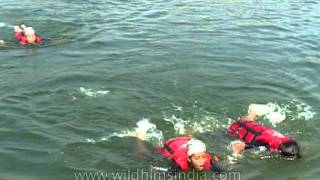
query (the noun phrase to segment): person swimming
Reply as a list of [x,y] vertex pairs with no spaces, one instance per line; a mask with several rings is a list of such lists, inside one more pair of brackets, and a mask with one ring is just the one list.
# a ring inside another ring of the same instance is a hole
[[260,109],[253,106],[248,108],[248,116],[241,119],[231,124],[228,130],[229,136],[235,136],[241,141],[232,145],[233,151],[238,154],[242,152],[243,150],[247,149],[256,148],[262,151],[271,150],[269,151],[277,152],[286,157],[293,158],[298,158],[301,156],[299,147],[294,138],[290,136],[281,134],[281,133],[271,128],[264,125],[260,124],[255,121],[256,116],[260,116],[266,114]]
[[20,45],[37,45],[41,44],[41,37],[35,33],[35,30],[31,27],[27,27],[27,26],[23,24],[19,26],[14,26],[15,37],[18,42],[19,40]]
[[177,137],[169,139],[165,142],[163,147],[159,147],[157,148],[165,158],[171,159],[173,163],[169,173],[176,173],[180,171],[186,172],[192,169],[198,171],[211,170],[214,172],[219,172],[219,173],[223,171],[218,163],[218,159],[215,155],[213,159],[212,159],[210,154],[206,151],[206,145],[201,141],[197,139],[189,137],[181,137]]

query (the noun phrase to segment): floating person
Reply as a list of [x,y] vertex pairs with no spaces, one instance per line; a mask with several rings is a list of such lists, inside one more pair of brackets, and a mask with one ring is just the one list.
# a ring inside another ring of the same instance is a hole
[[169,175],[174,175],[180,171],[185,172],[192,170],[198,171],[211,170],[214,172],[219,173],[223,172],[222,168],[219,164],[217,156],[213,156],[213,159],[206,149],[206,145],[201,141],[197,139],[189,137],[175,137],[177,138],[172,138],[168,140],[164,143],[164,146],[157,149],[166,158],[171,159],[173,163],[171,168],[168,170]]
[[155,139],[157,142],[153,152],[160,154],[166,159],[170,160],[170,168],[167,170],[165,170],[166,174],[171,178],[178,176],[179,172],[198,171],[200,172],[210,170],[214,173],[218,175],[223,175],[224,169],[220,166],[219,161],[217,156],[211,156],[207,150],[206,145],[201,141],[197,139],[187,136],[181,136],[169,139],[170,140],[164,141],[163,138],[162,133],[157,129],[155,125],[151,123],[146,119],[138,122],[136,127],[134,131],[129,131],[127,132],[130,136],[134,136],[143,141],[138,141],[138,149],[140,152],[147,152],[144,150],[147,150],[145,142],[151,142],[150,139]]
[[229,128],[229,135],[237,137],[240,141],[233,144],[232,145],[233,152],[237,154],[241,153],[244,150],[249,149],[256,148],[262,151],[270,150],[270,151],[279,153],[285,157],[290,158],[300,158],[300,152],[299,147],[294,138],[286,135],[284,135],[277,131],[271,128],[256,122],[255,119],[257,116],[261,116],[267,113],[266,111],[260,108],[260,106],[256,106],[252,105],[254,106],[249,106],[248,111],[248,116],[237,121],[231,124]]
[[19,26],[14,26],[15,37],[19,42],[22,45],[37,45],[41,44],[41,37],[37,35],[32,27],[27,27],[27,26],[23,24]]

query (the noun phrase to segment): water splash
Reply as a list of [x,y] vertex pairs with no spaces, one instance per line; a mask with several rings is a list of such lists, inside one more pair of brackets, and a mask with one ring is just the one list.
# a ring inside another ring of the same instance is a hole
[[233,140],[235,141],[231,141],[229,145],[227,147],[228,151],[232,152],[230,155],[227,155],[227,159],[228,163],[226,164],[236,164],[243,156],[244,155],[233,152],[233,148],[234,145],[242,141],[238,140]]
[[95,91],[91,89],[87,88],[89,89],[82,87],[80,87],[79,90],[79,92],[89,97],[93,97],[95,98],[101,96],[106,95],[110,93],[110,91],[106,90],[99,90]]
[[180,118],[173,114],[171,117],[165,116],[164,119],[165,121],[170,122],[173,126],[175,130],[176,134],[183,135],[190,133],[199,132],[197,133],[213,132],[215,129],[224,128],[224,129],[228,127],[228,124],[223,121],[224,120],[219,120],[216,118],[212,116],[208,115],[199,116],[199,117],[187,120]]
[[171,122],[174,127],[175,130],[177,134],[184,134],[188,131],[186,131],[188,123],[188,121],[182,119],[177,117],[174,115],[170,116],[172,117],[164,117],[164,120],[168,122]]
[[13,25],[9,25],[3,22],[0,22],[0,28],[4,27],[13,28],[14,26]]
[[0,28],[3,27],[7,26],[6,25],[5,23],[1,22],[0,23]]
[[[144,141],[147,141],[153,144],[161,146],[163,142],[163,135],[161,131],[157,129],[156,125],[152,123],[151,123],[149,119],[143,118],[143,119],[137,122],[136,124],[137,126],[133,129],[128,129],[118,132],[113,133],[110,135],[106,137],[102,137],[100,140],[101,141],[107,141],[111,138],[114,137],[118,137],[122,138],[127,137],[135,137],[140,139]],[[89,142],[93,140],[87,140]]]
[[298,111],[297,118],[298,119],[303,119],[308,121],[309,120],[313,119],[313,118],[316,114],[316,113],[313,109],[313,107],[305,103],[301,102],[297,104],[296,103],[297,113]]
[[278,105],[273,103],[270,103],[266,104],[250,104],[249,106],[249,110],[253,111],[259,116],[264,116],[270,123],[271,121],[272,126],[275,126],[286,119],[285,109],[282,108]]
[[288,102],[280,104],[270,102],[266,104],[252,104],[248,107],[255,107],[259,115],[271,122],[272,126],[276,127],[276,125],[282,122],[287,119],[288,120],[298,120],[298,119],[307,121],[312,119],[316,114],[316,113],[313,108],[313,107],[303,102],[296,100],[292,100]]
[[183,112],[183,110],[182,106],[177,106],[179,105],[172,104],[172,106],[173,106],[175,111]]

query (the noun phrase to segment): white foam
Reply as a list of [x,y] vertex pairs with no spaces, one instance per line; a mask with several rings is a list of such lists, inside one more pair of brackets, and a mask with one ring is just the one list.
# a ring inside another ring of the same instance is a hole
[[285,120],[286,116],[284,110],[278,105],[273,103],[269,103],[267,104],[250,104],[249,107],[249,111],[251,111],[255,113],[256,115],[261,116],[266,116],[264,117],[270,121],[273,126],[275,126],[279,123]]
[[184,109],[180,106],[179,106],[173,104],[174,109],[175,111],[179,111],[182,112],[183,110]]
[[97,142],[93,139],[87,139],[85,140],[89,143],[92,143],[93,144]]
[[161,131],[157,129],[156,125],[152,123],[151,123],[149,119],[143,118],[143,119],[137,122],[137,127],[136,127],[132,130],[129,129],[118,132],[116,132],[106,137],[101,138],[101,141],[106,141],[110,139],[112,137],[121,137],[119,138],[128,137],[136,137],[142,140],[150,142],[157,145],[162,145],[163,139],[163,135]]
[[296,104],[298,115],[297,113],[297,118],[307,120],[307,121],[312,119],[316,114],[316,113],[317,112],[313,111],[313,107],[305,103],[301,102],[297,104]]
[[191,126],[193,130],[200,133],[211,132],[215,129],[213,129],[214,127],[218,128],[223,127],[223,126],[222,122],[220,122],[215,118],[211,116],[203,116],[205,117],[201,118],[197,121],[193,122]]
[[173,125],[176,132],[176,133],[181,134],[185,134],[186,132],[186,127],[188,123],[188,122],[180,118],[178,118],[174,115],[170,116],[172,117],[165,117],[164,120],[168,122],[171,122]]
[[256,114],[263,116],[274,126],[282,122],[287,118],[285,117],[290,117],[289,121],[290,120],[302,119],[303,120],[311,120],[316,114],[316,113],[313,109],[313,107],[305,103],[298,100],[292,100],[287,103],[283,104],[270,103],[264,104],[252,104],[248,107],[253,107],[253,108],[257,113]]
[[110,91],[106,90],[99,90],[95,91],[91,89],[87,88],[89,89],[82,87],[79,88],[80,93],[82,93],[89,97],[96,97],[106,95],[110,93]]
[[185,120],[181,118],[176,117],[176,115],[172,115],[171,117],[164,117],[164,120],[171,123],[173,126],[177,134],[181,135],[185,135],[189,132],[200,132],[198,133],[210,132],[214,131],[214,128],[227,128],[229,124],[225,124],[217,119],[211,116],[205,116],[198,118],[194,120]]
[[1,22],[0,23],[0,28],[3,27],[7,26],[6,25],[5,23]]

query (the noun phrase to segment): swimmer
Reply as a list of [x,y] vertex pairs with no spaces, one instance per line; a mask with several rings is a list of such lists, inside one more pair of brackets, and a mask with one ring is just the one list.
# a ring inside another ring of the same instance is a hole
[[27,27],[27,26],[23,24],[19,26],[14,26],[15,37],[19,42],[22,45],[37,45],[41,44],[41,37],[37,35],[32,27]]
[[175,137],[177,138],[172,138],[168,140],[164,143],[164,146],[157,149],[164,157],[169,159],[172,161],[172,165],[168,172],[169,176],[174,177],[179,171],[186,172],[192,170],[199,171],[203,171],[210,170],[216,173],[220,173],[224,171],[219,164],[219,161],[216,155],[212,157],[207,150],[205,144],[201,141],[197,139],[189,137]]
[[299,147],[294,138],[286,135],[284,135],[275,130],[271,128],[258,123],[254,120],[257,116],[261,116],[267,113],[267,111],[258,108],[254,106],[250,106],[248,110],[248,116],[237,121],[231,124],[228,131],[230,136],[235,136],[241,141],[232,145],[233,152],[238,154],[247,149],[256,148],[262,151],[270,150],[270,151],[279,153],[285,157],[294,158],[300,158],[300,152]]

